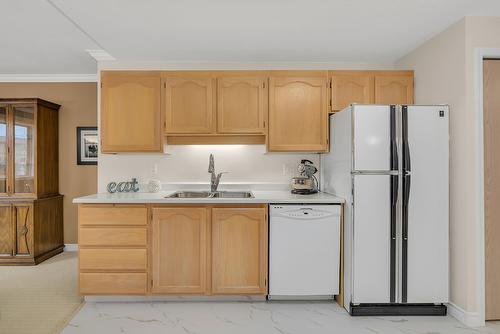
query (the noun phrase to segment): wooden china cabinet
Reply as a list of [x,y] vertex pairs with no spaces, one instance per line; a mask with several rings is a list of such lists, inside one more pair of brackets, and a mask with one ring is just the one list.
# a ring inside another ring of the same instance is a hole
[[62,197],[59,193],[58,174],[58,115],[59,105],[39,99],[0,99],[0,265],[33,265],[63,251],[63,206]]

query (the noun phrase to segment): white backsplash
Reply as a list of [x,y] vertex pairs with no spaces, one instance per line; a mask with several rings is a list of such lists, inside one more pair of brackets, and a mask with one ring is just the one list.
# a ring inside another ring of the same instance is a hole
[[98,192],[105,192],[107,184],[112,181],[127,181],[135,176],[140,184],[145,184],[154,176],[153,169],[157,166],[157,177],[163,184],[196,183],[209,183],[208,165],[210,152],[214,154],[216,172],[230,172],[222,176],[221,187],[226,183],[252,183],[289,184],[290,178],[296,174],[297,166],[301,159],[310,159],[319,169],[319,154],[281,153],[267,153],[265,145],[168,145],[166,154],[100,154],[98,161]]

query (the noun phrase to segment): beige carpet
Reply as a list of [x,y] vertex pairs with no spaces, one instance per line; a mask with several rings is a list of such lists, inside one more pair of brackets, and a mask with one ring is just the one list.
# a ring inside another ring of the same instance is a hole
[[59,333],[79,308],[82,303],[82,299],[79,295],[77,289],[77,252],[64,252],[36,266],[0,266],[0,334],[39,334]]

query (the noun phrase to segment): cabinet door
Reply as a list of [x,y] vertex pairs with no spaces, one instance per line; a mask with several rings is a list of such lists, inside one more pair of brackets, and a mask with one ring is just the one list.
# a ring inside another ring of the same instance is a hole
[[13,123],[13,142],[12,146],[13,164],[13,189],[15,194],[35,194],[35,145],[35,125],[36,127],[34,104],[28,105],[15,105],[11,106]]
[[227,78],[218,78],[217,95],[217,120],[218,124],[217,131],[220,133],[248,133],[265,134],[265,118],[267,115],[267,105],[266,82],[265,78]]
[[361,72],[359,73],[350,74],[334,73],[332,76],[332,89],[331,93],[332,109],[334,111],[338,111],[343,109],[352,103],[368,104],[374,101],[374,77],[368,73]]
[[4,205],[0,205],[0,257],[11,257],[13,254],[13,244],[14,246],[13,239],[14,234],[13,231],[13,226],[11,216],[11,204],[6,204]]
[[30,203],[21,203],[13,205],[13,213],[15,233],[15,244],[14,255],[19,256],[28,256],[33,255],[33,205]]
[[186,134],[209,133],[214,132],[213,93],[213,78],[190,78],[168,77],[163,81],[163,98],[165,117],[165,132],[168,134],[177,134],[188,133]]
[[375,75],[375,104],[413,104],[413,75]]
[[328,87],[327,76],[323,77],[271,77],[269,93],[269,124],[268,147],[270,151],[327,151],[327,137],[328,99],[327,95]]
[[267,294],[267,252],[268,248],[266,210],[265,208],[213,208],[212,213],[212,293],[217,294]]
[[8,174],[8,167],[7,163],[8,159],[8,136],[7,134],[8,130],[7,125],[7,105],[0,105],[0,196],[6,196],[8,192],[7,176]]
[[163,150],[162,141],[160,99],[160,78],[158,73],[143,72],[139,74],[124,72],[113,73],[105,71],[102,76],[101,115],[101,122],[100,135],[102,140],[101,145],[102,152],[159,152]]
[[207,244],[207,229],[208,221],[206,208],[182,207],[184,208],[153,208],[152,254],[153,258],[153,280],[152,293],[202,294],[206,292],[207,264],[206,256]]

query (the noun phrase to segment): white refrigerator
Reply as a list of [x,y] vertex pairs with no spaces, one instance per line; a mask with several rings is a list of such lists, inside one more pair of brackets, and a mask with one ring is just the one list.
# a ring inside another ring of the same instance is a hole
[[445,315],[448,300],[449,272],[449,107],[444,105],[427,106],[421,105],[360,105],[354,104],[330,117],[330,151],[321,157],[321,190],[346,198],[344,214],[344,305],[351,315]]

